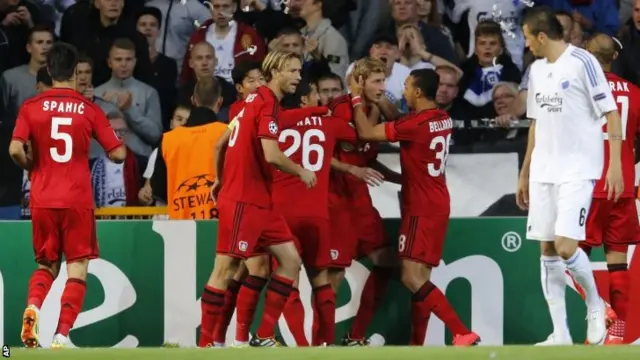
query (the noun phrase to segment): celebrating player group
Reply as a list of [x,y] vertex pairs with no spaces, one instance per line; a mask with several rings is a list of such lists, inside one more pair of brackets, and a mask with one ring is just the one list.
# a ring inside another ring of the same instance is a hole
[[[316,85],[301,77],[302,61],[295,53],[270,52],[262,64],[239,64],[233,75],[242,98],[231,107],[231,121],[214,150],[216,180],[210,192],[220,213],[215,264],[202,295],[199,346],[282,347],[275,334],[278,321],[283,314],[298,346],[333,345],[337,334],[345,346],[367,346],[366,331],[386,291],[387,283],[395,274],[411,294],[411,345],[423,346],[431,313],[443,321],[453,336],[453,346],[478,345],[480,337],[461,321],[442,291],[430,281],[432,270],[441,260],[450,214],[450,199],[445,176],[453,120],[434,103],[440,76],[431,69],[414,70],[405,82],[404,96],[411,112],[403,117],[384,97],[385,67],[383,62],[368,57],[357,61],[348,77],[350,94],[335,99],[328,107],[319,107]],[[626,247],[637,239],[638,221],[632,190],[634,185],[634,140],[640,125],[640,89],[608,72],[617,54],[614,42],[606,35],[594,36],[585,50],[563,43],[561,26],[551,9],[531,8],[522,24],[528,47],[539,59],[531,66],[526,116],[532,120],[529,142],[516,193],[518,206],[530,209],[526,237],[541,241],[541,284],[554,327],[550,337],[538,345],[563,345],[573,343],[566,320],[565,276],[571,276],[584,296],[587,309],[587,343],[623,343],[629,281],[626,270]],[[39,347],[38,314],[65,257],[68,279],[62,295],[60,317],[51,347],[66,347],[70,330],[82,307],[89,260],[98,257],[88,156],[90,137],[95,136],[113,161],[122,162],[127,154],[100,109],[76,92],[75,77],[78,58],[75,48],[60,42],[47,54],[47,68],[53,79],[53,88],[25,102],[20,110],[9,151],[15,162],[30,171],[34,253],[38,266],[31,277],[21,336],[26,347]],[[335,334],[336,293],[353,259],[369,258],[373,266],[363,290],[356,318],[349,333]],[[378,185],[384,180],[401,184],[401,227],[395,243],[385,234],[380,216],[373,204],[367,187]],[[605,246],[611,279],[610,307],[598,294],[588,257],[592,246]],[[313,332],[309,340],[304,331],[304,310],[296,287],[303,265],[313,289]],[[376,162],[379,142],[400,142],[401,175]],[[263,314],[255,334],[249,334],[261,293],[266,287]],[[234,311],[238,323],[233,341],[225,338]],[[293,106],[280,109],[285,96]]]

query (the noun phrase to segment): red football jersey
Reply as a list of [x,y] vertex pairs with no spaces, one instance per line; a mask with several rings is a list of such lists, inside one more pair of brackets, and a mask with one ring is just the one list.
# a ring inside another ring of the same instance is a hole
[[[334,171],[332,176],[331,189],[330,188],[332,197],[347,197],[358,206],[373,206],[369,192],[368,185],[363,181],[349,174],[342,174]],[[360,142],[355,145],[348,143],[340,143],[336,148],[335,157],[342,162],[360,167],[365,167],[377,158],[378,150],[378,143],[371,143]],[[353,110],[351,102],[351,96],[347,94],[333,100],[329,105],[332,115],[355,127],[353,120]]]
[[[634,197],[635,177],[635,142],[636,134],[640,133],[640,108],[638,105],[640,102],[640,89],[631,83],[623,79],[612,73],[605,72],[605,76],[608,81],[612,91],[613,96],[616,101],[620,115],[622,124],[623,139],[621,153],[621,160],[624,184],[625,189],[622,197],[628,198]],[[609,161],[609,145],[607,139],[607,126],[603,117],[603,130],[605,139],[604,154],[605,159],[602,177],[597,183],[594,189],[594,197],[599,198],[606,198],[608,193],[605,189],[605,182]]]
[[278,116],[280,111],[279,102],[274,93],[266,86],[262,86],[245,99],[245,105],[229,126],[232,130],[229,141],[223,168],[223,184],[219,197],[235,201],[247,203],[266,208],[272,208],[271,191],[271,167],[265,160],[261,142],[261,138],[271,139],[277,141],[279,134]]
[[294,162],[311,171],[316,172],[317,182],[316,186],[310,189],[295,176],[274,169],[272,197],[275,205],[283,214],[292,216],[328,218],[329,177],[331,166],[331,158],[337,141],[348,141],[355,144],[356,138],[355,129],[347,123],[337,118],[316,115],[315,108],[309,108],[306,115],[300,113],[302,109],[290,110],[298,112],[301,116],[295,126],[282,130],[279,139],[279,145],[284,154]]
[[108,153],[122,145],[112,129],[103,111],[74,90],[57,88],[44,92],[26,101],[20,109],[13,134],[13,139],[24,142],[31,141],[34,165],[31,174],[31,193],[30,204],[32,208],[73,208],[94,209],[94,203],[89,163],[89,155],[90,141],[93,136]]
[[399,120],[385,124],[385,130],[388,140],[393,142],[400,141],[400,156],[402,176],[401,204],[402,216],[433,216],[450,215],[450,198],[445,177],[445,170],[452,130],[452,121],[445,111],[437,109],[432,109],[416,113],[409,114]]
[[230,122],[238,115],[243,108],[245,104],[245,100],[241,99],[240,99],[231,104],[229,108],[229,113],[228,117]]

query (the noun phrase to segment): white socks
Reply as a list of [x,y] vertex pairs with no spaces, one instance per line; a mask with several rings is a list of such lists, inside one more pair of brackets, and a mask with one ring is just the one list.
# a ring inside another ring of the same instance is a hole
[[540,261],[541,283],[544,296],[547,302],[554,330],[554,336],[566,339],[571,339],[567,323],[567,319],[565,295],[566,284],[565,281],[565,264],[562,258],[558,256],[546,256],[542,255]]
[[600,296],[598,292],[590,261],[588,257],[581,248],[578,248],[572,257],[564,261],[568,270],[570,271],[576,281],[584,290],[586,299],[585,300],[588,309],[592,309],[595,307],[600,307],[602,304]]

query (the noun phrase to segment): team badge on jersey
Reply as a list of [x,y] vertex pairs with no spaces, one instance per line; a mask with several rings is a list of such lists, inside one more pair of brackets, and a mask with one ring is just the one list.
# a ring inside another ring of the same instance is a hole
[[274,135],[278,133],[278,125],[273,121],[271,121],[268,126],[269,132]]
[[570,86],[570,80],[566,79],[562,79],[560,82],[560,86],[563,90],[567,90]]

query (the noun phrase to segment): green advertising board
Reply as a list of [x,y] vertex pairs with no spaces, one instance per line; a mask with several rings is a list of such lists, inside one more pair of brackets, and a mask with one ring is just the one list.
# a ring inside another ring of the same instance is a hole
[[[97,225],[102,258],[90,262],[87,298],[70,337],[74,345],[80,347],[114,347],[159,346],[166,342],[195,347],[200,319],[199,296],[213,266],[217,228],[217,222],[171,221],[102,221]],[[551,331],[551,324],[540,287],[538,242],[524,240],[525,218],[470,218],[451,220],[443,262],[433,273],[433,282],[444,290],[463,320],[481,335],[484,344],[525,344],[543,340]],[[1,241],[0,262],[0,337],[4,344],[18,345],[22,312],[24,308],[28,281],[34,268],[30,222],[2,222],[0,226]],[[396,281],[392,281],[382,308],[377,313],[369,332],[387,344],[407,344],[410,330],[409,293]],[[346,332],[357,310],[361,291],[369,271],[369,263],[354,262],[339,293],[336,317],[338,337]],[[48,346],[54,332],[60,308],[59,301],[66,277],[64,270],[46,300],[41,312],[41,335],[44,346]],[[584,304],[575,292],[567,291],[570,326],[576,342],[584,338]],[[432,316],[427,335],[427,344],[450,344],[450,338],[440,321]],[[307,314],[305,324],[309,332],[311,326],[310,287],[307,281],[301,281],[300,291]],[[281,335],[288,344],[294,343],[283,319],[279,323]],[[388,233],[396,235],[399,221],[386,220]],[[233,320],[228,334],[233,334],[235,329]]]

